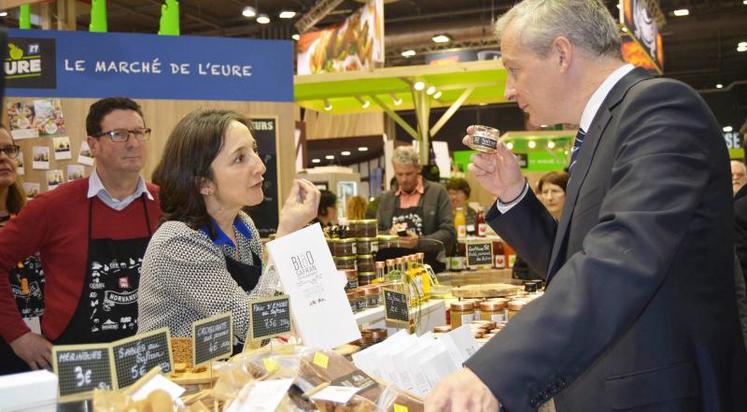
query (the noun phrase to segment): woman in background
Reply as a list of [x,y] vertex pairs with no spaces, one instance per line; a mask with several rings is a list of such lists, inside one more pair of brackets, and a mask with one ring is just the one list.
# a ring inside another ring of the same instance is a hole
[[[559,220],[562,213],[569,176],[566,172],[558,172],[554,171],[547,173],[540,177],[537,188],[538,197],[552,217],[556,220]],[[513,278],[528,280],[545,280],[545,274],[535,272],[517,255],[512,272]]]
[[[26,196],[17,172],[20,147],[16,145],[7,129],[0,127],[0,237],[2,233],[2,227],[16,215],[26,205]],[[17,308],[22,317],[29,323],[38,324],[38,319],[43,313],[44,309],[43,294],[44,278],[41,263],[37,256],[30,256],[10,271],[10,280],[11,288],[17,304]],[[6,342],[0,337],[0,375],[23,372],[30,370],[28,364],[17,356]]]
[[[249,301],[275,294],[279,279],[275,271],[263,264],[260,236],[251,218],[240,210],[245,206],[257,205],[263,201],[263,176],[266,169],[256,150],[257,145],[248,119],[232,111],[207,110],[190,113],[178,123],[166,143],[162,157],[153,175],[153,181],[160,186],[162,222],[149,244],[142,264],[138,304],[139,312],[139,334],[168,326],[173,337],[190,337],[192,322],[226,312],[232,312],[234,335],[240,346],[247,334]],[[311,182],[298,178],[293,184],[279,217],[277,237],[281,237],[303,227],[316,216],[320,193]]]

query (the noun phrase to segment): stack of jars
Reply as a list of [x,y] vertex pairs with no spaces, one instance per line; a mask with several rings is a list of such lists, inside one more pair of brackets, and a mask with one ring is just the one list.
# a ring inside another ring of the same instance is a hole
[[357,252],[356,261],[358,272],[358,282],[360,286],[370,285],[376,277],[376,270],[374,261],[375,256],[379,249],[377,237],[378,233],[377,224],[377,220],[372,219],[366,220],[351,220],[349,223],[349,236],[355,239]]

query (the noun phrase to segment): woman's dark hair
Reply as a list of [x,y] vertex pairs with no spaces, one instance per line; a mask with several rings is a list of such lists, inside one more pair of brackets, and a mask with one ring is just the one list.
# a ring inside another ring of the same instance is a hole
[[188,114],[175,126],[164,147],[162,158],[153,173],[152,181],[161,187],[159,192],[162,214],[161,222],[173,220],[184,222],[194,230],[209,224],[210,220],[200,188],[203,179],[213,180],[211,164],[222,148],[226,131],[231,123],[235,121],[245,125],[252,131],[251,122],[246,118],[236,112],[225,110],[200,110]]
[[95,136],[102,132],[101,127],[101,123],[104,117],[115,110],[132,110],[139,114],[142,119],[143,115],[141,108],[137,102],[125,97],[109,97],[97,101],[90,106],[86,119],[86,131],[88,136]]
[[318,209],[318,216],[326,216],[328,207],[336,208],[337,199],[336,195],[330,191],[326,190],[320,190],[320,197]]
[[[25,205],[27,201],[27,198],[20,179],[16,173],[16,180],[12,185],[8,187],[8,193],[6,201],[6,208],[10,214],[18,214]],[[0,129],[10,137],[12,144],[16,144],[10,132],[2,125],[0,125]]]
[[469,198],[471,193],[471,188],[469,184],[465,179],[461,178],[452,178],[447,182],[446,187],[447,190],[458,190],[464,192],[467,198]]
[[568,173],[562,172],[552,171],[554,172],[549,172],[541,176],[538,182],[537,188],[538,192],[542,192],[543,185],[547,183],[554,184],[562,188],[565,193],[569,177]]

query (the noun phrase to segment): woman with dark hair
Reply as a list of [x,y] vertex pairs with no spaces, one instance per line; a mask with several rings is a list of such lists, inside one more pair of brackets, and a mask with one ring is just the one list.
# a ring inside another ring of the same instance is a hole
[[[160,186],[162,222],[149,244],[143,260],[138,301],[140,333],[164,327],[169,327],[172,336],[191,337],[191,322],[225,312],[233,312],[233,331],[238,342],[243,342],[247,331],[249,301],[274,294],[278,285],[277,273],[262,263],[262,248],[259,234],[251,218],[240,210],[245,206],[257,205],[263,201],[263,176],[266,169],[256,151],[256,145],[249,120],[232,111],[209,110],[190,113],[178,123],[166,143],[162,157],[153,175],[153,181]],[[280,237],[303,227],[316,216],[320,193],[309,180],[296,179],[291,188],[290,195],[283,206],[276,234]]]
[[452,207],[453,212],[456,213],[457,208],[462,208],[464,212],[467,226],[473,226],[473,231],[477,229],[475,226],[476,220],[476,211],[467,204],[471,193],[471,187],[465,178],[452,178],[447,182],[446,187]]
[[[544,174],[539,179],[536,192],[538,197],[552,217],[556,220],[559,220],[562,212],[565,199],[566,187],[570,176],[565,172],[552,171]],[[545,276],[534,271],[530,268],[524,260],[517,256],[512,271],[513,278],[528,280],[544,280]]]
[[321,190],[320,195],[318,209],[316,218],[310,223],[319,223],[323,228],[337,223],[337,196],[329,190]]
[[[20,148],[15,143],[7,129],[0,126],[0,233],[7,222],[20,212],[26,203],[26,196],[17,173],[18,159]],[[36,323],[44,311],[43,292],[44,276],[38,256],[32,256],[25,259],[10,270],[10,284],[19,311],[27,322]],[[0,375],[22,372],[30,370],[29,365],[15,354],[11,347],[2,339],[0,340]]]

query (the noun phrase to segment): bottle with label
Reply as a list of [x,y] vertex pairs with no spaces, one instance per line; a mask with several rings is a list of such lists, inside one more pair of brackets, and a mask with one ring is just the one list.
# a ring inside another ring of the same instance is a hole
[[457,241],[457,245],[455,254],[450,259],[450,270],[454,272],[458,272],[464,270],[466,265],[466,246],[464,240],[460,241]]
[[494,240],[493,243],[494,268],[499,269],[506,269],[507,264],[503,241],[499,239],[500,240]]
[[506,262],[507,268],[513,268],[514,264],[516,260],[516,252],[508,243],[504,241],[503,244],[506,258]]
[[407,268],[405,272],[409,281],[410,287],[410,302],[413,306],[420,302],[423,296],[423,287],[422,278],[419,273],[414,255],[409,255],[404,257],[404,261]]
[[454,221],[454,224],[457,230],[457,237],[462,238],[466,237],[466,219],[464,209],[459,206],[456,210]]
[[[476,220],[477,219],[473,220],[466,219],[466,234],[468,237],[472,237],[477,236],[477,231]],[[468,213],[465,212],[465,219],[467,215],[468,217]],[[469,209],[465,209],[465,211],[467,210]],[[466,207],[469,208],[469,206]]]
[[477,213],[476,216],[476,221],[475,221],[477,228],[477,236],[482,237],[486,236],[487,230],[487,224],[485,220],[484,208],[480,208]]

